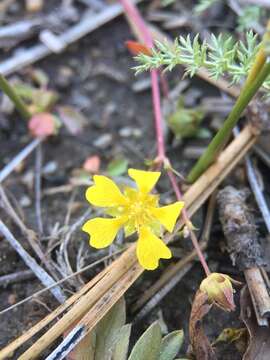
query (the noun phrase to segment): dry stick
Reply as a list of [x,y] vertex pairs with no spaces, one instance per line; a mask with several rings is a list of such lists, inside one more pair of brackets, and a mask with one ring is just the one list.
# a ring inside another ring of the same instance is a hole
[[[239,135],[221,154],[218,159],[189,189],[185,194],[184,197],[189,216],[192,216],[223,180],[228,174],[244,156],[246,153],[256,141],[256,137],[251,130],[250,126],[246,126]],[[90,304],[86,301],[78,303],[71,309],[72,313],[68,312],[65,316],[69,316],[64,319],[64,317],[57,323],[22,355],[22,359],[30,359],[38,356],[70,326],[69,320],[74,321],[80,317],[82,312],[90,310],[92,304],[102,298],[106,293],[119,279],[121,275],[129,271],[136,260],[135,249],[135,245],[132,245],[130,249],[125,252],[120,259],[111,264],[110,273],[100,281],[97,284],[88,294]],[[125,256],[124,265],[126,269],[119,268],[119,260]],[[98,315],[99,321],[106,313],[100,312]],[[167,240],[173,239],[174,234],[168,234]],[[3,359],[2,355],[7,349],[3,349],[0,353],[0,359]],[[180,221],[178,224],[176,231],[184,224]],[[129,286],[133,285],[130,281]],[[121,274],[118,273],[121,269]],[[95,313],[93,316],[97,316]]]
[[[170,280],[164,284],[160,290],[152,296],[152,297],[146,304],[138,313],[134,318],[133,321],[135,323],[139,321],[147,315],[152,309],[156,307],[161,300],[174,288],[177,284],[191,269],[193,265],[192,261],[197,257],[197,253],[194,249],[193,254],[195,256],[191,257],[189,256],[182,260],[187,260],[180,263],[179,261],[179,266],[175,267],[176,272],[172,278],[170,278]],[[203,249],[203,246],[200,248]]]
[[[152,93],[153,106],[154,110],[155,129],[156,133],[157,153],[156,163],[165,167],[170,181],[177,198],[180,202],[182,199],[182,195],[177,183],[175,176],[171,168],[169,159],[166,157],[166,153],[163,132],[163,118],[161,109],[159,85],[158,80],[158,69],[154,69],[150,71],[151,75]],[[136,34],[139,33],[148,47],[153,47],[153,42],[152,35],[135,5],[130,2],[130,0],[120,0],[124,7],[127,15],[135,30]],[[197,238],[185,208],[185,206],[182,211],[182,217],[189,231],[192,242],[207,277],[211,273],[201,250]]]
[[258,206],[261,212],[267,228],[267,229],[270,234],[270,212],[266,201],[261,188],[255,172],[254,169],[250,156],[246,156],[245,158],[245,162],[247,171],[248,178],[251,188],[253,192]]
[[264,263],[262,252],[258,239],[258,235],[253,216],[247,205],[246,201],[248,196],[247,190],[238,190],[230,186],[228,186],[219,192],[218,199],[220,218],[225,236],[227,240],[230,254],[233,262],[239,269],[243,271],[247,282],[259,325],[264,326],[269,325],[266,317],[270,315],[270,299],[267,288],[267,283],[265,284],[260,268]]
[[[267,229],[270,234],[270,212],[262,190],[258,179],[251,159],[249,155],[245,155],[245,163],[247,171],[248,178],[250,185],[251,188],[253,192],[258,206],[261,212],[267,228]],[[239,130],[237,126],[233,131],[235,136],[239,135]]]
[[35,139],[30,143],[6,165],[0,172],[0,183],[2,183],[14,170],[25,158],[29,156],[32,151],[42,142],[42,139]]
[[[186,273],[185,269],[190,269],[189,263],[196,259],[197,255],[196,250],[193,250],[182,259],[172,266],[167,269],[161,276],[136,302],[131,309],[132,313],[135,312],[140,308],[146,303],[147,303],[145,307],[139,313],[136,318],[140,318],[145,315],[150,310],[170,291],[172,287],[177,284]],[[200,245],[201,250],[203,251],[206,249],[207,245],[210,235],[215,207],[216,197],[216,192],[214,192],[210,198],[205,221],[205,224],[201,238]],[[158,302],[154,301],[151,299],[156,293]],[[178,271],[183,270],[182,276],[178,276]],[[167,286],[166,284],[170,285],[171,281],[173,286]],[[162,291],[162,296],[157,292]],[[178,281],[174,281],[175,278],[176,276]],[[166,291],[162,289],[166,286]]]
[[[110,271],[112,264],[107,267],[86,284],[76,293],[66,300],[66,302],[57,308],[51,313],[44,318],[10,344],[0,351],[0,360],[5,359],[9,356],[19,347],[24,344],[32,337],[50,323],[54,320],[60,315],[69,307],[73,304],[85,293],[99,281],[104,275]],[[98,264],[105,259],[103,258],[89,265],[77,272],[57,282],[59,284],[76,275]],[[30,300],[44,292],[50,290],[47,288],[39,291],[33,295],[16,304],[11,307],[7,308],[6,311],[10,310],[15,307]],[[105,257],[108,258],[115,254]]]
[[[123,11],[123,7],[119,4],[115,4],[106,7],[101,13],[93,15],[86,16],[76,25],[75,25],[61,35],[57,36],[57,40],[62,43],[64,48],[91,32],[120,15]],[[0,64],[0,74],[8,75],[14,72],[43,58],[52,53],[52,51],[46,46],[42,44],[33,46],[29,49],[24,51],[20,54],[16,54],[16,55],[1,63]],[[138,0],[134,1],[138,3]]]
[[39,144],[36,150],[35,169],[35,204],[37,223],[40,237],[43,233],[43,225],[41,209],[41,181],[42,161],[42,144]]
[[3,200],[4,209],[20,229],[26,238],[40,260],[44,263],[46,267],[52,274],[56,275],[55,270],[49,261],[47,261],[46,257],[45,257],[40,245],[39,240],[37,237],[36,233],[32,230],[26,227],[25,225],[15,211],[6,195],[4,190],[0,184],[0,195],[2,202]]
[[270,157],[266,151],[260,146],[258,145],[254,145],[253,150],[256,155],[269,167],[270,167]]
[[52,288],[67,281],[68,280],[76,276],[81,274],[83,272],[90,269],[99,264],[106,261],[106,260],[111,258],[116,255],[121,253],[126,249],[122,249],[118,251],[116,251],[113,253],[103,257],[101,259],[94,261],[96,262],[91,263],[83,268],[59,280],[54,284],[48,287],[42,289],[38,291],[18,302],[8,307],[1,311],[0,310],[0,315],[1,315],[9,311],[14,309],[23,304],[34,299],[44,293],[48,291]]
[[[71,332],[61,343],[45,360],[59,360],[64,359],[66,355],[70,353],[81,340],[96,326],[100,319],[100,313],[107,313],[112,307],[124,294],[130,286],[141,274],[143,271],[142,267],[136,262],[109,290],[104,296],[100,298],[100,299],[79,322],[74,328]],[[24,358],[18,358],[21,360]]]
[[[92,289],[82,296],[79,299],[75,305],[54,325],[42,336],[24,353],[17,360],[27,360],[34,359],[55,340],[67,330],[71,325],[77,321],[89,311],[95,304],[105,294],[120,280],[122,276],[130,270],[136,262],[135,249],[135,244],[134,244],[118,259],[110,269],[110,272],[105,274],[105,275]],[[128,285],[131,286],[132,282]],[[141,273],[143,270],[141,267]]]
[[[55,281],[44,269],[40,267],[37,263],[25,250],[2,221],[0,219],[0,233],[7,239],[9,243],[21,257],[26,264],[35,274],[44,286],[49,286],[54,285]],[[62,304],[66,298],[60,287],[55,287],[51,289],[51,292],[56,299]]]
[[22,281],[28,280],[33,278],[34,276],[33,272],[30,270],[22,270],[24,271],[20,271],[13,273],[1,276],[0,279],[0,286],[5,287],[11,284],[16,283]]

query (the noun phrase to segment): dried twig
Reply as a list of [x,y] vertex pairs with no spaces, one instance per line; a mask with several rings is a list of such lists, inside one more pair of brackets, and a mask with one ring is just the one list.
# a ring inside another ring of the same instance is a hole
[[239,269],[244,271],[245,276],[251,296],[259,325],[267,325],[267,321],[266,317],[270,315],[270,297],[267,290],[267,283],[265,283],[260,267],[265,264],[263,259],[262,252],[258,239],[258,235],[252,214],[246,203],[249,193],[248,189],[238,190],[230,186],[228,186],[219,192],[218,199],[220,218],[223,228],[224,233],[227,239],[230,254],[234,265],[236,264]]
[[37,221],[39,235],[43,235],[43,224],[41,210],[41,181],[42,161],[42,144],[40,143],[37,148],[36,150],[35,169],[35,205]]
[[1,276],[0,279],[0,286],[6,287],[7,286],[14,283],[23,281],[28,280],[33,278],[34,276],[33,272],[30,270],[23,270],[25,271],[20,271],[13,273]]
[[[121,280],[122,278],[131,277],[132,281],[128,283],[129,287],[144,270],[136,264],[136,257],[134,256],[135,248],[135,243],[118,259],[114,262],[114,266],[110,266],[110,271],[103,276],[102,280],[98,281],[94,287],[82,296],[79,299],[73,307],[54,325],[49,330],[49,331],[39,338],[26,352],[21,355],[18,359],[23,360],[28,360],[33,359],[36,357],[46,348],[62,334],[74,323],[87,313],[91,308],[99,304],[99,300],[103,303],[106,309],[105,314],[113,304],[110,294],[111,289],[114,289],[115,284],[121,283],[121,287],[115,292],[112,290],[113,294],[117,297],[123,284]],[[93,311],[89,314],[97,320],[103,312],[100,308],[97,314]],[[107,302],[110,299],[109,308]],[[133,268],[135,264],[136,269]],[[136,277],[133,276],[135,272]],[[1,352],[0,354],[0,360],[1,358]]]
[[[12,355],[15,350],[22,345],[56,318],[60,315],[71,305],[77,300],[88,290],[93,286],[106,274],[106,271],[101,272],[93,279],[83,288],[77,293],[70,297],[64,304],[59,307],[53,312],[43,319],[33,327],[31,328],[25,333],[10,344],[5,348],[0,351],[0,359],[3,360]],[[108,268],[104,269],[107,270]]]
[[0,172],[0,183],[2,183],[27,156],[42,142],[42,139],[35,139],[30,143],[6,165]]
[[250,185],[251,188],[253,192],[258,206],[261,212],[267,228],[267,229],[270,234],[270,212],[262,190],[258,180],[257,177],[252,161],[248,155],[245,157],[245,161],[247,172],[248,178]]
[[[108,6],[101,12],[95,15],[91,14],[86,16],[76,25],[67,30],[61,35],[56,37],[61,44],[63,45],[63,49],[84,36],[89,33],[93,31],[116,17],[122,13],[123,9],[121,5],[117,4],[112,5]],[[0,74],[8,75],[14,72],[43,58],[52,53],[52,52],[48,47],[43,44],[39,44],[32,47],[0,63]],[[138,2],[140,0],[134,0],[134,2]]]
[[[0,233],[7,239],[9,243],[18,253],[26,264],[34,273],[44,286],[49,286],[54,285],[55,281],[44,269],[40,267],[37,263],[27,252],[16,239],[4,223],[0,219]],[[51,289],[51,292],[56,299],[62,304],[66,298],[59,286],[58,286]]]
[[2,186],[0,184],[0,196],[3,203],[3,207],[4,211],[8,214],[20,229],[25,237],[26,237],[33,250],[34,250],[36,254],[39,258],[45,265],[48,270],[57,278],[57,275],[54,268],[51,263],[47,259],[42,250],[41,245],[38,238],[36,233],[31,229],[28,228],[23,222],[17,214],[13,207],[12,206]]

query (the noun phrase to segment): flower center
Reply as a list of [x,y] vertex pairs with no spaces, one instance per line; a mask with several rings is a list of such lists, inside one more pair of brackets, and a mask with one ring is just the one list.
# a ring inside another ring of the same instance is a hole
[[126,206],[124,210],[129,219],[130,224],[132,224],[138,231],[141,226],[150,225],[153,221],[153,217],[150,211],[151,207],[156,207],[158,200],[158,196],[150,194],[146,194],[130,188],[126,188],[125,194],[128,200],[128,204]]

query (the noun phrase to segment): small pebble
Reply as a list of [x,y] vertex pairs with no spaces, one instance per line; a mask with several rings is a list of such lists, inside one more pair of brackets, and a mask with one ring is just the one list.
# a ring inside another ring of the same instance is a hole
[[140,128],[124,127],[120,129],[119,134],[121,137],[126,138],[133,137],[140,138],[142,135],[142,130]]
[[9,295],[8,298],[8,304],[10,305],[14,305],[17,301],[17,295],[14,293],[13,293]]
[[31,204],[32,203],[30,198],[28,196],[24,195],[23,195],[19,201],[20,206],[24,208],[29,207]]
[[96,139],[93,143],[93,145],[97,147],[97,148],[104,149],[108,148],[111,145],[112,141],[112,135],[108,133],[106,133]]
[[41,11],[43,8],[43,0],[26,0],[25,6],[26,4],[26,9],[27,11],[32,13]]
[[149,78],[143,78],[145,79],[141,79],[132,84],[132,89],[135,93],[139,93],[150,89],[151,87],[151,79]]
[[58,163],[55,161],[51,161],[46,164],[45,165],[42,170],[42,174],[46,175],[49,174],[55,173],[58,168]]
[[72,78],[74,74],[73,70],[70,67],[66,66],[61,66],[59,69],[56,79],[56,84],[58,87],[63,89],[69,87],[70,83],[71,85]]

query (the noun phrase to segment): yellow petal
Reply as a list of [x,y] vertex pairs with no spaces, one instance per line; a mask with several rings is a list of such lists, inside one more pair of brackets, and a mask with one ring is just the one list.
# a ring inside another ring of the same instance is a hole
[[89,220],[83,225],[82,230],[90,235],[90,245],[98,249],[106,247],[110,245],[113,241],[117,233],[121,227],[126,221],[126,217],[121,217],[119,218],[110,219],[106,218],[96,218]]
[[173,230],[178,217],[184,205],[184,202],[179,201],[174,203],[173,204],[158,208],[152,208],[151,211],[152,215],[170,232],[174,231]]
[[128,172],[129,176],[135,181],[140,191],[141,191],[145,193],[149,193],[153,188],[157,182],[161,174],[160,172],[155,172],[138,170],[134,169],[129,169]]
[[110,179],[104,176],[100,175],[95,175],[93,178],[95,184],[86,190],[86,199],[93,205],[103,207],[107,207],[120,206],[126,204],[126,199],[119,189],[117,185]]
[[159,259],[163,258],[168,259],[172,257],[170,249],[166,246],[164,242],[156,236],[147,228],[143,226],[140,230],[138,242],[136,251],[139,262],[142,267],[148,270],[153,270],[158,267]]

